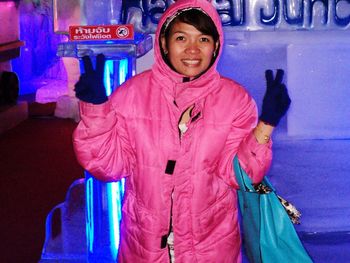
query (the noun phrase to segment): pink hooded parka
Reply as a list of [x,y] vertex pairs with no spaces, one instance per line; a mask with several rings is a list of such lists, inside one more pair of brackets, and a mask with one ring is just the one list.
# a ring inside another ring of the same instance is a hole
[[[155,37],[155,46],[154,50],[155,62],[151,70],[146,71],[128,80],[114,92],[106,103],[95,105],[80,101],[81,121],[74,133],[73,140],[77,158],[82,166],[98,179],[105,181],[115,181],[126,177],[126,189],[122,211],[121,238],[118,263],[170,263],[168,248],[164,243],[172,223],[174,235],[174,247],[176,263],[226,263],[241,262],[240,249],[241,244],[238,220],[236,189],[238,188],[235,178],[232,163],[236,154],[243,168],[255,182],[261,181],[271,162],[271,142],[259,145],[251,131],[257,124],[257,111],[255,103],[243,87],[232,80],[220,76],[216,69],[217,61],[203,74],[195,80],[183,82],[183,76],[175,72],[163,61],[159,44],[160,30],[167,18],[173,15],[179,10],[191,7],[199,8],[212,18],[220,35],[220,47],[223,47],[223,32],[220,18],[211,3],[205,0],[179,0],[168,8],[160,20]],[[180,138],[178,124],[182,113],[194,104],[187,132]]]

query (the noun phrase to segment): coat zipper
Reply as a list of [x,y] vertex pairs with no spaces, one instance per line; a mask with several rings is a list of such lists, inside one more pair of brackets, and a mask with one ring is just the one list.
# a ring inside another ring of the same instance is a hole
[[[169,239],[169,235],[170,235],[172,231],[173,233],[172,221],[173,203],[173,199],[174,187],[171,192],[171,200],[170,215],[169,226],[169,230],[167,236]],[[171,249],[169,245],[167,240],[168,251],[169,257],[169,262],[171,263],[171,252],[170,254]],[[173,245],[172,243],[173,248],[172,249],[174,249],[174,239],[173,240]],[[174,238],[174,234],[173,237]]]

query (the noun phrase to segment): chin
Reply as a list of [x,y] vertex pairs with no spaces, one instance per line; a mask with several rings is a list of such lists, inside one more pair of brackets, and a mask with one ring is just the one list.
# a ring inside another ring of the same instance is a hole
[[198,71],[192,72],[194,71],[190,72],[186,71],[186,72],[181,73],[187,77],[192,78],[193,78],[198,76],[202,74],[202,71]]

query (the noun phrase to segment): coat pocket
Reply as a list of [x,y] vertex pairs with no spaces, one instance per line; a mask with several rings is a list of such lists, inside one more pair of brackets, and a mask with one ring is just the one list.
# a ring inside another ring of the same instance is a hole
[[142,231],[147,232],[151,234],[157,234],[162,233],[167,231],[167,228],[163,226],[162,222],[162,215],[155,211],[151,211],[146,208],[139,203],[135,197],[130,193],[124,201],[123,207],[122,212],[123,210],[123,221],[129,221],[130,227],[142,229]]
[[206,209],[193,217],[193,230],[195,241],[196,239],[199,243],[205,239],[213,239],[210,241],[214,241],[223,237],[227,235],[232,232],[236,228],[237,220],[237,207],[235,203],[234,193],[232,189],[228,189],[225,193]]

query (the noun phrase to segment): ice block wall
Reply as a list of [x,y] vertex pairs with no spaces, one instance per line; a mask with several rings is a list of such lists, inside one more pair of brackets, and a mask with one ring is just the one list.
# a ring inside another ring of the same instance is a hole
[[281,122],[281,128],[290,136],[298,138],[315,138],[319,139],[334,138],[350,138],[350,132],[350,50],[350,42],[349,31],[340,30],[314,31],[264,32],[251,32],[239,33],[225,30],[226,42],[222,59],[219,64],[219,71],[224,75],[232,78],[245,85],[257,102],[260,109],[265,89],[265,82],[264,71],[269,68],[274,69],[281,68],[285,70],[285,76],[292,102],[288,115]]
[[[304,42],[287,45],[287,54],[288,84],[292,98],[294,98],[293,106],[288,116],[288,134],[294,136],[303,136],[303,137],[324,139],[329,138],[350,138],[350,41],[350,37],[343,39],[341,34],[326,32],[328,33],[317,36],[309,42]],[[313,40],[319,38],[318,42]]]
[[222,58],[219,64],[219,70],[223,75],[231,77],[246,86],[256,100],[260,109],[265,87],[264,70],[282,68],[286,72],[285,80],[289,90],[292,102],[288,115],[282,120],[281,125],[288,136],[299,138],[326,139],[331,138],[350,138],[350,76],[349,72],[350,66],[350,1],[284,1],[264,2],[252,1],[246,2],[246,22],[236,27],[225,26],[225,37],[226,41]]

